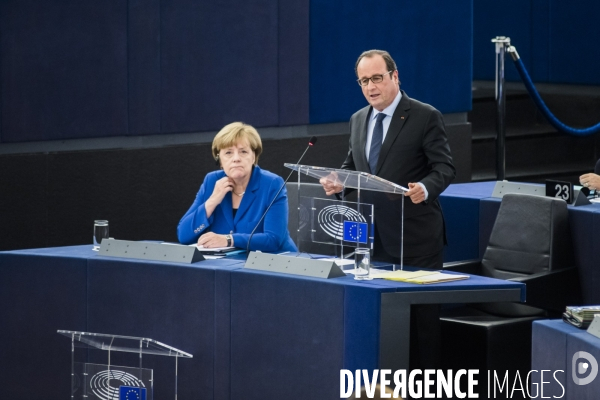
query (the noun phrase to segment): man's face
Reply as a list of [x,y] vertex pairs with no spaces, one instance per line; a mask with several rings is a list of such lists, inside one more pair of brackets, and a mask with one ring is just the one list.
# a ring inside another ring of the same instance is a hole
[[367,100],[376,110],[381,111],[388,107],[394,100],[399,90],[398,77],[398,71],[389,74],[384,60],[380,55],[375,55],[371,57],[365,57],[361,59],[357,67],[357,74],[359,79],[370,78],[375,75],[384,75],[382,82],[375,84],[369,80],[368,85],[361,87],[364,95]]

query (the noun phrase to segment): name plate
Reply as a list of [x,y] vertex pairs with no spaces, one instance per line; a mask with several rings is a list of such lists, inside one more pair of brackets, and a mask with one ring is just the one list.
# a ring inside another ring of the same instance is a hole
[[593,319],[590,325],[587,330],[587,332],[599,338],[600,338],[600,314],[595,314]]
[[131,241],[111,239],[103,239],[99,251],[99,255],[113,257],[130,258],[157,261],[189,263],[205,260],[201,253],[195,246],[162,244],[163,243],[145,242]]
[[559,181],[551,180],[546,180],[546,196],[549,197],[559,198],[565,200],[569,204],[573,203],[574,196],[573,187],[572,183],[568,182]]
[[245,265],[245,269],[250,269],[289,274],[328,279],[346,276],[344,272],[339,268],[335,262],[301,257],[294,257],[264,253],[256,252],[250,252]]

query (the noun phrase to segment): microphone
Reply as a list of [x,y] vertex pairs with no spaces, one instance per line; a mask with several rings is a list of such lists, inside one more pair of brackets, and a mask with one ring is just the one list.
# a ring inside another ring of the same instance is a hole
[[[265,217],[280,193],[283,189],[290,178],[294,171],[293,169],[284,181],[284,182],[265,211],[256,225],[252,231],[248,240],[246,252],[248,255],[250,251],[249,249],[252,238],[256,230]],[[309,140],[307,147],[298,160],[296,164],[299,164],[310,147],[311,147],[315,144],[317,140],[317,136],[312,136]]]

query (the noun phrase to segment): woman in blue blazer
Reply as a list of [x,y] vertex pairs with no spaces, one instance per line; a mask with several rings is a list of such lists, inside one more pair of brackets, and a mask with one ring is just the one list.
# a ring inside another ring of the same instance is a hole
[[[252,126],[236,122],[226,126],[215,136],[212,146],[213,156],[222,169],[207,174],[193,204],[180,221],[177,230],[179,241],[184,244],[197,243],[201,246],[210,248],[231,246],[246,249],[250,234],[283,184],[283,178],[258,167],[257,163],[262,150],[262,143],[258,133]],[[298,251],[288,232],[288,207],[287,194],[285,187],[279,194],[264,219],[258,226],[251,240],[249,249],[269,252]]]

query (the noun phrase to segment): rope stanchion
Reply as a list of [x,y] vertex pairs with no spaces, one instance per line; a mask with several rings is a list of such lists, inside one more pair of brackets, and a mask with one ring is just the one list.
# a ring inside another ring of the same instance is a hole
[[514,46],[509,46],[506,52],[510,53],[521,78],[534,102],[551,125],[559,131],[570,135],[579,136],[585,136],[595,134],[600,132],[600,123],[590,127],[578,129],[570,127],[558,120],[552,113],[541,98],[532,81],[527,71]]

